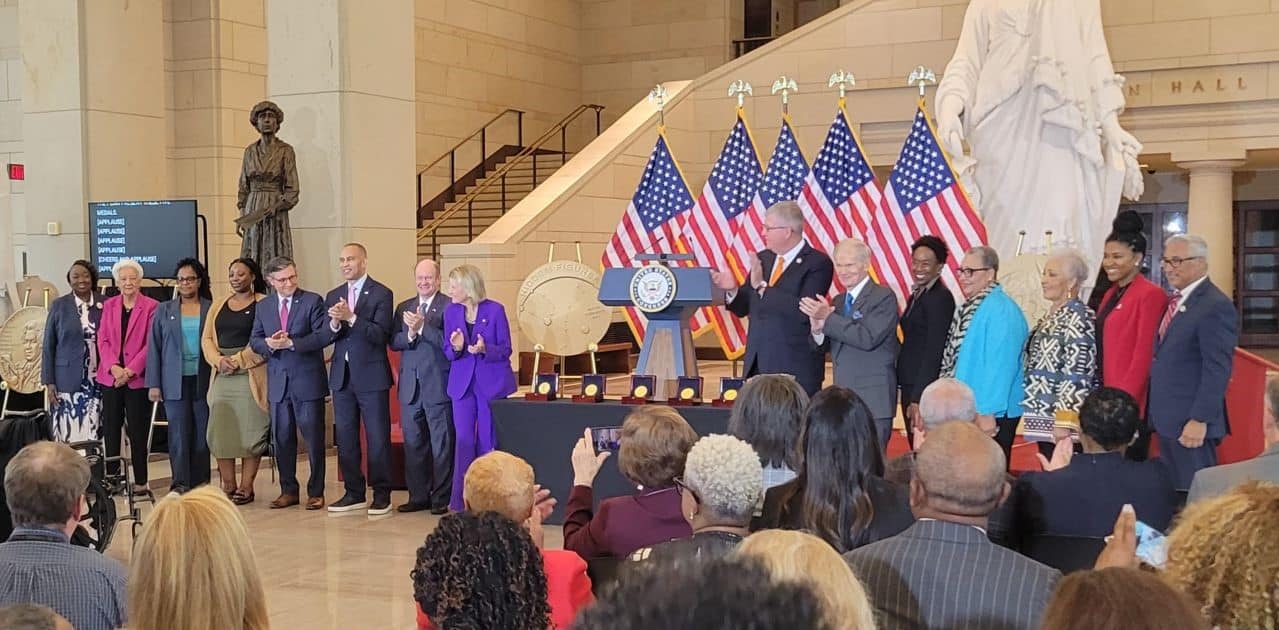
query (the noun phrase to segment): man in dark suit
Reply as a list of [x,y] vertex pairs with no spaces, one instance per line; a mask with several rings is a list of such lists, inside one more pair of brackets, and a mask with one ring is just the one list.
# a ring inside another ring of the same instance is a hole
[[1140,424],[1139,410],[1135,400],[1121,389],[1104,387],[1089,394],[1080,408],[1082,454],[1073,454],[1073,440],[1060,441],[1051,461],[1038,454],[1045,472],[1026,472],[1017,479],[1011,499],[1013,522],[1008,531],[1024,548],[1033,538],[1043,534],[1101,538],[1110,533],[1122,507],[1131,504],[1141,520],[1157,530],[1166,531],[1179,501],[1169,471],[1163,462],[1156,460],[1137,462],[1126,459],[1124,455]]
[[445,310],[453,301],[439,290],[440,270],[436,261],[427,259],[419,262],[415,271],[417,295],[397,306],[396,313],[397,330],[391,341],[391,348],[401,353],[398,386],[398,396],[401,407],[401,426],[404,436],[405,474],[410,500],[396,509],[400,512],[414,512],[428,509],[435,515],[447,513],[452,485],[454,440],[451,398],[446,394],[450,363],[443,351],[443,318]]
[[988,517],[1008,494],[1003,453],[999,445],[973,423],[950,422],[932,430],[917,453],[916,472],[910,484],[911,508],[918,521],[899,535],[854,550],[844,555],[864,586],[875,610],[878,627],[882,630],[926,628],[965,628],[1036,629],[1061,573],[990,541],[985,531]]
[[[391,486],[389,391],[392,381],[387,349],[393,327],[393,296],[391,290],[367,275],[367,250],[361,243],[347,243],[339,253],[339,270],[346,282],[330,291],[325,300],[334,347],[328,382],[332,393],[339,464],[345,487],[345,495],[328,507],[329,512],[345,512],[367,508],[369,516],[389,514]],[[373,485],[373,501],[369,505],[366,498],[366,480],[361,467],[362,459],[360,436],[361,423],[367,440],[369,485]]]
[[739,286],[731,272],[712,271],[712,280],[716,286],[728,292],[728,310],[739,317],[750,317],[744,365],[746,377],[764,373],[791,373],[810,395],[818,392],[824,379],[824,353],[809,343],[810,325],[808,318],[799,309],[800,297],[825,297],[833,277],[833,266],[829,257],[808,245],[803,239],[804,223],[802,211],[794,201],[784,201],[773,205],[766,212],[764,230],[765,250],[760,252],[752,263],[748,283]]
[[1265,450],[1255,458],[1231,464],[1204,469],[1196,473],[1189,491],[1188,502],[1192,503],[1196,501],[1211,498],[1228,492],[1238,485],[1251,480],[1279,483],[1279,377],[1273,377],[1267,380],[1263,416],[1263,433]]
[[297,433],[300,429],[307,446],[310,475],[307,485],[307,510],[318,510],[324,508],[325,453],[324,398],[328,395],[323,350],[332,340],[322,296],[299,288],[297,271],[292,258],[278,257],[268,261],[263,271],[274,290],[272,295],[257,302],[250,347],[267,361],[268,400],[271,404],[272,449],[280,472],[281,495],[269,505],[273,510],[299,504],[299,485],[296,473]]
[[1178,491],[1188,489],[1196,472],[1217,464],[1216,446],[1229,431],[1226,415],[1225,396],[1238,337],[1237,313],[1231,300],[1207,278],[1209,254],[1206,243],[1201,237],[1183,234],[1170,237],[1165,245],[1161,267],[1174,290],[1156,335],[1155,349],[1150,376],[1148,416],[1159,438],[1160,456],[1171,468]]
[[865,243],[856,239],[845,239],[836,244],[832,252],[835,274],[846,289],[829,304],[824,297],[800,297],[800,310],[810,318],[812,344],[821,352],[829,351],[833,360],[833,384],[851,389],[864,401],[875,419],[876,435],[882,449],[886,450],[891,435],[896,399],[895,366],[899,344],[896,334],[898,322],[897,301],[893,291],[872,281],[869,275],[871,251]]
[[924,389],[938,378],[949,329],[955,310],[954,295],[939,278],[948,258],[948,247],[942,239],[932,235],[924,235],[912,245],[912,272],[914,287],[901,317],[902,340],[897,367],[897,379],[903,416],[909,429],[908,436],[913,447],[915,430],[924,430],[919,404]]

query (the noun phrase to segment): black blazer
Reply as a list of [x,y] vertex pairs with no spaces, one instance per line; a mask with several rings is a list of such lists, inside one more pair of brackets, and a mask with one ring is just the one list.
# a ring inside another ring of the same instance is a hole
[[[872,476],[868,480],[866,489],[873,508],[873,516],[863,531],[856,535],[852,549],[893,536],[907,529],[915,520],[909,505],[909,497],[906,488]],[[767,529],[802,530],[808,528],[802,517],[803,495],[803,481],[800,476],[790,481],[767,490],[761,515],[752,525],[752,531]]]
[[1011,533],[1023,548],[1032,536],[1046,534],[1100,538],[1110,534],[1123,504],[1132,504],[1139,519],[1157,530],[1166,531],[1172,520],[1178,499],[1172,477],[1165,464],[1156,459],[1143,462],[1131,462],[1119,453],[1076,454],[1067,468],[1050,472],[1027,472],[1020,476],[1009,501],[1013,504]]
[[[59,391],[70,393],[76,391],[85,377],[85,362],[86,344],[73,292],[55,299],[50,305],[45,327],[42,354],[42,384],[53,384]],[[95,292],[92,299],[94,307],[90,309],[89,318],[95,329],[101,318],[104,297]]]
[[[830,288],[834,273],[832,261],[828,256],[805,243],[794,261],[786,266],[776,285],[767,289],[762,296],[748,285],[742,285],[726,308],[739,317],[750,317],[744,365],[744,374],[791,373],[811,396],[819,390],[824,379],[824,352],[810,344],[810,319],[799,310],[800,297],[825,296]],[[765,249],[757,254],[766,277],[773,268],[777,254]]]
[[[354,308],[356,319],[354,326],[342,321],[336,334],[326,325],[326,331],[331,333],[334,345],[328,385],[332,391],[375,392],[390,390],[392,380],[387,348],[393,329],[393,296],[390,289],[367,275]],[[325,300],[325,311],[347,297],[347,284],[343,283],[329,292]],[[346,369],[349,361],[352,369]]]
[[911,399],[906,403],[918,403],[923,389],[938,378],[949,329],[955,310],[954,296],[939,277],[931,288],[909,303],[900,321],[903,338],[897,366],[897,380],[900,386],[910,391]]
[[427,405],[451,405],[451,398],[446,394],[451,364],[443,351],[443,313],[453,301],[441,292],[436,292],[427,311],[421,333],[411,341],[408,337],[408,330],[403,321],[404,312],[418,309],[420,298],[416,295],[398,305],[394,314],[395,331],[390,344],[391,349],[401,352],[397,393],[400,403],[407,405],[417,402]]

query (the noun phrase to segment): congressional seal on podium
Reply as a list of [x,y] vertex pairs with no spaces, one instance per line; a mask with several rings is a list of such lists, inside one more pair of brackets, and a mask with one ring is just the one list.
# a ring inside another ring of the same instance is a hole
[[631,280],[630,287],[630,294],[633,304],[641,311],[647,313],[656,313],[664,310],[672,304],[677,292],[677,287],[675,275],[665,264],[649,264],[637,270]]

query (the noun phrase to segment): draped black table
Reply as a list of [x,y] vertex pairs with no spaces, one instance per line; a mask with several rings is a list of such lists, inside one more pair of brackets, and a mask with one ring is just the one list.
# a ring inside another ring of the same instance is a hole
[[[492,402],[491,407],[497,435],[497,448],[523,458],[533,467],[537,483],[550,490],[558,502],[554,514],[545,522],[559,525],[564,519],[564,511],[573,482],[573,473],[570,459],[573,446],[588,427],[620,426],[625,418],[635,407],[611,400],[595,404],[580,404],[562,400],[551,402],[533,402],[512,398]],[[699,435],[726,432],[730,409],[707,405],[678,407],[678,411]],[[636,488],[619,473],[615,454],[606,460],[593,484],[595,501],[610,497],[633,494]]]

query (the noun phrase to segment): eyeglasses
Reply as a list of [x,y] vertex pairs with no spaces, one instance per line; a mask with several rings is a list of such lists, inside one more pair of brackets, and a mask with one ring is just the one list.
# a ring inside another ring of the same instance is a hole
[[764,228],[765,231],[784,230],[791,230],[791,228],[787,226],[767,226],[767,224]]
[[1188,261],[1204,258],[1200,256],[1183,257],[1163,258],[1161,259],[1161,263],[1166,266],[1173,268],[1179,268],[1184,263]]
[[958,270],[960,275],[965,278],[970,278],[978,272],[993,270],[993,267],[980,267],[976,268],[962,267]]
[[678,492],[682,495],[686,492],[691,495],[695,502],[701,504],[701,499],[697,492],[688,486],[681,477],[675,477],[673,480]]
[[199,277],[191,276],[183,276],[177,278],[177,282],[182,284],[189,283],[197,283],[200,279]]

